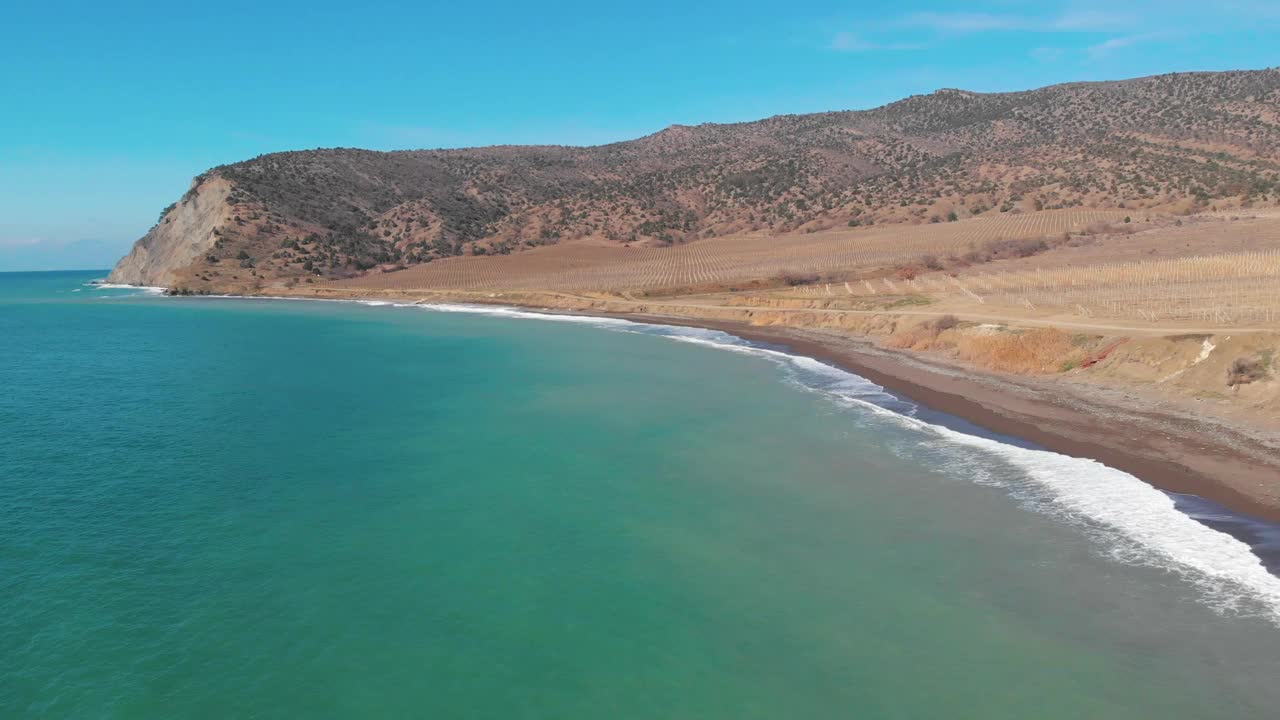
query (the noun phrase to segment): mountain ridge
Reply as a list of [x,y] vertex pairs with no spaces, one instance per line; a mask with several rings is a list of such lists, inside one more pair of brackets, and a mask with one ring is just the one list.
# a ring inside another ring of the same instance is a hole
[[754,121],[671,126],[637,139],[595,146],[501,145],[460,149],[379,151],[343,148],[272,153],[205,171],[113,271],[112,281],[205,288],[342,278],[460,255],[510,253],[567,240],[664,246],[743,232],[792,233],[863,224],[937,222],[987,214],[1067,207],[1130,208],[1178,213],[1208,208],[1274,204],[1280,196],[1280,69],[1171,74],[1121,80],[1068,83],[1030,90],[984,94],[949,87],[864,110],[778,115]]

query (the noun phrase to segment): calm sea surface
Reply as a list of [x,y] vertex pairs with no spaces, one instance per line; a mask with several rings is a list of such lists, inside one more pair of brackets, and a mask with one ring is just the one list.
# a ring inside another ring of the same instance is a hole
[[0,718],[83,718],[1265,718],[1280,708],[1280,584],[1247,545],[1178,513],[1169,497],[1109,467],[940,428],[863,380],[811,361],[751,347],[719,333],[588,320],[553,321],[508,311],[470,312],[347,303],[166,297],[81,284],[103,273],[0,274]]

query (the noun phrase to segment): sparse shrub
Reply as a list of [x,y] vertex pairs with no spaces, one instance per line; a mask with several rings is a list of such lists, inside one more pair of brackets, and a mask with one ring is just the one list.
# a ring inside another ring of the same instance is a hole
[[1011,240],[997,241],[990,244],[989,248],[996,259],[1018,258],[1029,257],[1049,249],[1047,243],[1042,239],[1023,239],[1021,240]]
[[1048,243],[1043,239],[1024,239],[1020,240],[1004,240],[992,241],[970,251],[960,258],[965,262],[971,264],[979,264],[1004,259],[1014,259],[1032,256],[1049,249]]
[[1228,369],[1227,386],[1232,387],[1252,383],[1266,378],[1268,374],[1266,365],[1261,358],[1236,358]]
[[951,314],[947,314],[938,318],[933,321],[933,326],[936,330],[941,331],[951,329],[957,327],[960,322],[956,316]]
[[784,270],[776,274],[774,278],[778,283],[791,287],[810,284],[818,282],[820,278],[816,273],[810,272],[803,272]]

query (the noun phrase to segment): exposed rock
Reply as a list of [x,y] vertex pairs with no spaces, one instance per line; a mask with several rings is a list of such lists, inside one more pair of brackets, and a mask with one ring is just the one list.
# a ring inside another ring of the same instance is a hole
[[142,238],[136,242],[129,254],[119,261],[108,277],[108,282],[137,285],[170,287],[180,281],[183,271],[204,257],[213,247],[217,239],[213,231],[229,222],[231,208],[227,202],[232,184],[220,177],[197,178],[188,194],[166,212],[157,224]]

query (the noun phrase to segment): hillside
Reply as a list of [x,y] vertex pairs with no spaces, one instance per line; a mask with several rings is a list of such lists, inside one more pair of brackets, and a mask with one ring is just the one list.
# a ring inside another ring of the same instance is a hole
[[457,255],[509,254],[569,240],[590,239],[600,245],[662,247],[713,236],[770,235],[892,223],[925,223],[1068,208],[1186,214],[1208,210],[1275,204],[1280,197],[1280,68],[1255,71],[1177,74],[1113,82],[1068,84],[1022,92],[985,94],[946,89],[869,110],[781,116],[749,123],[676,126],[636,140],[595,147],[495,147],[458,150],[380,152],[340,149],[278,153],[211,169],[200,176],[111,274],[112,281],[206,289],[267,286],[343,278],[407,267]]

